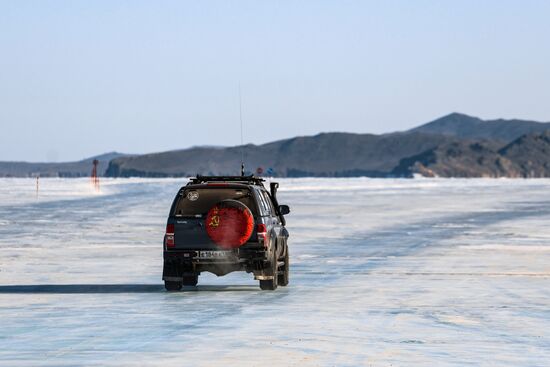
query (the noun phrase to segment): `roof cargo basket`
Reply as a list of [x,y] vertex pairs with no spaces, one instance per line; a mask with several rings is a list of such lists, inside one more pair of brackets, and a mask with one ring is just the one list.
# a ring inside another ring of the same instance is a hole
[[245,176],[206,176],[198,175],[195,177],[191,178],[189,184],[198,184],[210,182],[227,182],[250,183],[259,185],[263,185],[264,179],[257,177],[253,175]]

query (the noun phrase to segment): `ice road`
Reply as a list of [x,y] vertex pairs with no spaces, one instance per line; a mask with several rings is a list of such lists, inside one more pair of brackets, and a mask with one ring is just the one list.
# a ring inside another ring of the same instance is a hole
[[165,293],[161,280],[162,260],[161,246],[169,205],[184,179],[131,179],[103,180],[100,193],[96,193],[86,179],[43,179],[37,196],[33,179],[0,179],[0,365],[11,366],[75,365],[306,366],[549,366],[550,354],[550,180],[438,179],[400,180],[359,178],[355,179],[281,179],[280,202],[291,206],[292,212],[287,218],[290,233],[291,285],[273,292],[261,291],[250,274],[235,273],[222,277],[201,274],[198,287],[178,293]]

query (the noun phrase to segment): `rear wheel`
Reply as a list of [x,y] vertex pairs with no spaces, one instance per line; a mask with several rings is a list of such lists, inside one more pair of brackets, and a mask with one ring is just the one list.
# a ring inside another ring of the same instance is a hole
[[262,280],[259,281],[261,290],[275,290],[277,287],[278,283],[277,268],[278,268],[277,264],[277,260],[276,251],[273,251],[273,255],[270,263],[270,267],[266,272],[268,276],[272,276],[272,279]]
[[178,291],[182,289],[182,282],[178,281],[165,281],[165,289],[168,291]]
[[285,286],[287,286],[289,282],[289,256],[288,247],[289,246],[285,245],[285,254],[283,258],[283,260],[284,264],[279,267],[278,276],[278,285]]

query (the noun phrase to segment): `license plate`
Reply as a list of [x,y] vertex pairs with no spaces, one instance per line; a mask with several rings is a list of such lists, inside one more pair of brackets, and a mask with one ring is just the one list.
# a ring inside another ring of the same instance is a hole
[[231,251],[199,251],[199,258],[208,259],[224,259],[233,258],[235,254]]

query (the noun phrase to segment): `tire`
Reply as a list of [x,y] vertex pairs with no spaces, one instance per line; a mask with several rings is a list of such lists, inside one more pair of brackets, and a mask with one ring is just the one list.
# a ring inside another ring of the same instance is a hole
[[284,260],[284,264],[279,271],[278,276],[278,285],[283,286],[287,286],[289,283],[289,258],[288,245],[285,245],[285,254],[283,258]]
[[206,224],[206,232],[209,238],[221,248],[227,250],[238,248],[247,242],[250,238],[254,230],[254,218],[250,209],[243,203],[237,200],[228,199],[220,201],[216,204],[208,211],[205,222]]
[[165,289],[168,291],[180,291],[182,288],[182,282],[174,281],[165,281]]
[[183,285],[186,286],[196,286],[198,282],[198,274],[194,274],[196,275],[184,275],[183,278]]
[[268,274],[269,275],[273,275],[273,279],[265,280],[260,280],[259,283],[261,289],[264,290],[273,290],[277,289],[278,282],[277,269],[277,260],[276,251],[273,251],[273,255],[270,264],[270,268]]

